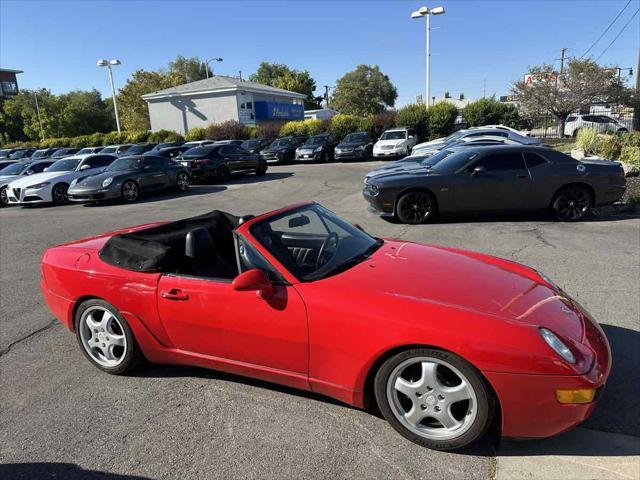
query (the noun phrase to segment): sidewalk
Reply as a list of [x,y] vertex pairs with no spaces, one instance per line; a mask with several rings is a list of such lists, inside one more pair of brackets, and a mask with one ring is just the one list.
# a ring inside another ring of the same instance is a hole
[[497,454],[497,480],[507,480],[542,479],[546,480],[625,479],[640,480],[640,437],[608,433],[582,428],[578,428],[556,437],[544,440],[516,442],[518,441],[503,442]]

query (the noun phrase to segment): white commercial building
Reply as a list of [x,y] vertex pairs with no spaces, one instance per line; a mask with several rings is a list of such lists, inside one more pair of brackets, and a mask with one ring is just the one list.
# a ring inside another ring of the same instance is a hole
[[303,103],[306,95],[225,76],[214,76],[209,78],[143,95],[142,98],[147,101],[152,131],[164,129],[184,134],[193,127],[203,127],[211,124],[234,120],[247,125],[276,120],[301,120],[305,117]]

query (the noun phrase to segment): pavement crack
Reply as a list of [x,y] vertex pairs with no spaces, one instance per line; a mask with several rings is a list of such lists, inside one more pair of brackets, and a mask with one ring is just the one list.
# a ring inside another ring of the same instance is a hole
[[55,319],[51,319],[49,323],[42,327],[30,333],[19,339],[12,342],[6,347],[0,350],[0,356],[7,354],[14,346],[47,330],[58,323]]

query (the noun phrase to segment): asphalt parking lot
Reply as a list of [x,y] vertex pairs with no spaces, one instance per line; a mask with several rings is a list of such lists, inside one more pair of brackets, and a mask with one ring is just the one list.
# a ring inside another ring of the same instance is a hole
[[[153,196],[131,205],[7,208],[0,210],[0,478],[154,478],[501,478],[500,458],[503,448],[509,458],[525,459],[552,454],[588,458],[623,457],[633,472],[640,452],[640,417],[637,412],[640,381],[640,218],[629,216],[597,216],[578,224],[556,223],[544,215],[447,218],[431,225],[409,226],[390,223],[367,212],[360,192],[363,177],[373,163],[280,166],[271,168],[265,177],[246,176],[222,185],[198,185],[185,195]],[[574,440],[558,444],[548,440],[500,446],[497,461],[494,446],[489,443],[467,453],[449,454],[426,450],[403,439],[380,418],[317,395],[196,368],[146,366],[127,377],[108,376],[88,364],[74,338],[47,311],[39,291],[39,259],[45,247],[113,229],[160,220],[173,220],[220,208],[236,214],[254,214],[303,200],[316,200],[375,235],[426,242],[479,251],[520,261],[545,272],[581,303],[602,323],[613,347],[614,371],[595,415],[578,431],[604,435],[601,445],[577,445]],[[617,434],[631,440],[631,447],[615,452],[607,448],[606,434]],[[595,466],[593,478],[607,476]]]

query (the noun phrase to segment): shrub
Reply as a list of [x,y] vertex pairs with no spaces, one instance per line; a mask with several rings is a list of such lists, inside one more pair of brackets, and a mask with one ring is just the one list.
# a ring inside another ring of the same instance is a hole
[[576,141],[576,145],[584,150],[585,155],[593,155],[597,153],[599,140],[598,135],[598,131],[593,128],[584,128],[579,130],[577,136]]
[[184,140],[183,136],[173,131],[162,129],[157,131],[150,134],[147,140],[151,143],[156,143],[171,142],[175,141]]
[[246,125],[245,127],[245,131],[248,138],[258,138],[259,135],[258,131],[258,127],[254,125]]
[[[620,156],[621,150],[623,146],[623,140],[622,135],[614,134],[616,135],[604,135],[598,135],[597,144],[597,155],[603,158],[613,160],[618,159]],[[578,135],[581,134],[579,130]]]
[[92,146],[90,142],[91,140],[91,136],[89,135],[81,135],[83,136],[78,136],[70,138],[69,146],[75,148],[82,148],[90,146]]
[[455,125],[455,121],[458,115],[458,108],[447,102],[439,102],[428,108],[428,121],[429,139],[433,139],[447,136],[454,132]]
[[503,116],[505,121],[512,121],[513,109],[499,102],[493,97],[489,98],[483,98],[468,104],[463,110],[463,116],[470,127],[499,124],[503,121]]
[[199,127],[195,127],[190,129],[189,130],[185,136],[185,140],[188,141],[198,141],[205,140],[206,131],[205,128]]
[[621,134],[622,142],[623,147],[640,147],[640,131],[632,131],[630,132]]
[[285,122],[275,120],[277,121],[272,121],[261,123],[256,127],[256,138],[274,138],[278,136],[281,129]]
[[397,112],[390,110],[381,112],[375,115],[369,116],[368,119],[371,124],[371,133],[376,139],[386,130],[396,127],[396,120]]
[[244,126],[239,122],[234,120],[230,120],[217,124],[212,124],[205,127],[205,138],[209,140],[221,140],[244,139],[248,136]]
[[619,160],[630,165],[640,168],[640,146],[626,146],[621,149]]
[[429,135],[429,117],[425,105],[421,104],[411,104],[402,108],[397,112],[396,121],[397,126],[401,127],[412,128],[415,130],[418,142],[426,140]]
[[88,135],[88,146],[96,146],[105,145],[104,140],[105,134],[103,133],[93,133],[95,134]]
[[125,141],[127,143],[142,143],[147,142],[151,134],[147,131],[132,131],[127,133]]
[[321,120],[311,119],[301,121],[291,121],[284,124],[281,128],[279,134],[281,136],[298,135],[313,136],[327,130],[327,124]]
[[339,114],[332,117],[330,127],[330,133],[334,136],[337,141],[343,138],[347,135],[362,130],[363,124],[363,118],[358,116],[343,114]]

